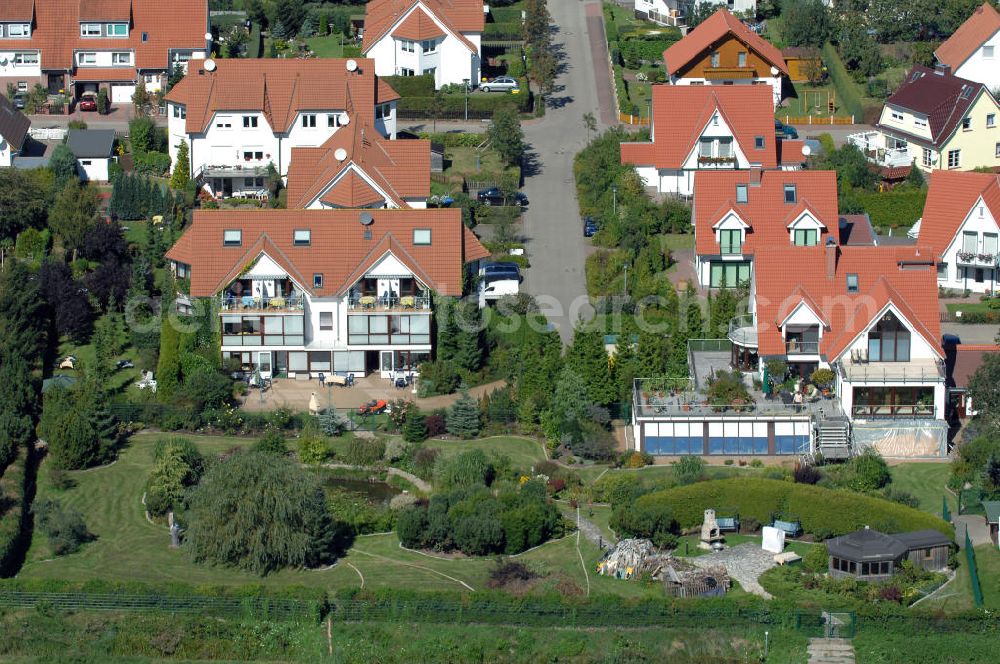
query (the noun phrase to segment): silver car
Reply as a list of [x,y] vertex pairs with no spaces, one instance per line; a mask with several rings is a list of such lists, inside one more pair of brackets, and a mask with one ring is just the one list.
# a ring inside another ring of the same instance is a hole
[[500,91],[519,91],[519,83],[515,78],[507,76],[501,76],[481,84],[480,88],[483,92]]

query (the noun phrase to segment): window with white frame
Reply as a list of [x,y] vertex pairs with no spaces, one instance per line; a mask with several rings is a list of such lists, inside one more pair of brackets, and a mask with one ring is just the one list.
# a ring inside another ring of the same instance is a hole
[[7,25],[7,38],[30,38],[30,23],[13,23]]
[[415,42],[407,40],[400,40],[401,50],[404,52],[413,53],[415,50]]
[[82,52],[78,54],[78,64],[83,65],[96,65],[96,53],[92,52]]
[[313,273],[313,289],[322,289],[324,281],[324,275],[321,273]]
[[332,128],[340,127],[340,115],[335,113],[336,114],[327,114],[327,127]]
[[240,246],[242,242],[242,231],[238,229],[228,229],[224,230],[223,241],[223,246]]
[[245,115],[242,117],[243,127],[246,128],[258,128],[258,116],[249,115],[251,116]]
[[933,151],[928,148],[922,148],[922,164],[927,167],[933,167]]
[[731,158],[734,156],[733,147],[733,139],[731,138],[726,137],[718,139],[718,156],[721,158]]
[[431,244],[431,229],[427,228],[419,228],[413,230],[413,245],[425,246]]
[[428,68],[425,68],[422,72],[423,75],[427,75],[434,76],[436,73],[436,67],[432,67]]
[[940,280],[948,280],[948,263],[942,262],[937,265],[937,278]]
[[316,119],[317,119],[315,114],[306,114],[302,116],[302,126],[308,128],[316,128]]
[[995,257],[998,252],[998,235],[995,233],[984,233],[983,238],[983,253]]
[[976,253],[978,248],[978,234],[973,231],[963,231],[963,241],[962,245],[964,253]]
[[80,35],[83,37],[90,37],[101,36],[101,28],[100,24],[94,23],[82,23],[80,26]]
[[391,116],[391,106],[388,104],[381,104],[376,106],[375,111],[375,119],[383,119],[387,118]]
[[995,47],[992,45],[983,45],[983,57],[986,59],[994,59],[994,53]]
[[704,138],[699,140],[699,157],[708,158],[713,157],[713,145],[714,141],[711,139],[706,139]]
[[130,65],[132,62],[132,56],[131,52],[112,52],[112,65]]
[[1000,142],[995,143],[995,156],[1000,159]]
[[39,54],[36,52],[16,52],[14,55],[13,62],[15,66],[30,66],[39,64]]
[[427,54],[436,52],[437,46],[437,40],[422,40],[421,43],[421,49],[423,54]]
[[215,127],[219,129],[232,129],[232,118],[229,116],[218,116],[215,123]]
[[996,113],[991,113],[986,115],[986,128],[992,128],[996,126]]
[[971,130],[971,118],[963,118],[961,122],[961,127],[963,131],[967,131]]
[[173,105],[173,117],[182,119],[186,118],[186,107],[177,105]]
[[411,68],[400,68],[400,72],[399,75],[404,76],[414,76],[414,70]]
[[711,53],[710,61],[711,67],[716,68],[720,66],[720,55],[717,51]]
[[948,150],[947,161],[947,165],[949,169],[958,168],[960,167],[960,149]]
[[747,67],[747,53],[742,51],[738,53],[738,67]]
[[914,116],[914,125],[919,128],[927,128],[927,119],[916,116]]
[[894,109],[890,109],[890,114],[891,120],[898,122],[902,122],[904,119],[903,113]]
[[333,329],[333,312],[325,312],[321,311],[319,314],[319,329],[322,330],[329,331]]
[[293,231],[293,244],[296,246],[307,246],[311,244],[311,229],[297,229]]
[[128,37],[128,24],[124,23],[110,23],[106,25],[106,33],[108,37]]

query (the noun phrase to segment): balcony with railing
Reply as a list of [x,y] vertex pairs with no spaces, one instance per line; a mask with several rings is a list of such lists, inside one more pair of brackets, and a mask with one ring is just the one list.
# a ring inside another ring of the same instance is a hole
[[216,177],[263,177],[267,175],[267,166],[249,164],[223,164],[203,165],[194,172],[193,179]]
[[972,251],[959,251],[956,255],[957,263],[971,266],[992,268],[997,266],[998,261],[998,257],[996,253],[980,253]]
[[704,78],[710,80],[745,80],[757,78],[757,73],[754,68],[746,66],[742,67],[736,66],[724,67],[721,66],[717,67],[705,67],[703,71]]
[[881,361],[866,361],[863,354],[855,354],[848,360],[840,360],[834,364],[843,380],[855,384],[932,384],[945,382],[946,373],[943,361],[929,358],[923,359],[913,359],[903,362]]
[[429,311],[431,307],[431,298],[427,296],[415,295],[389,296],[385,295],[381,296],[356,294],[347,299],[347,308],[349,313],[356,312],[365,312],[363,313],[394,311]]
[[869,132],[861,132],[849,135],[847,139],[849,143],[858,147],[870,162],[882,167],[899,167],[908,166],[913,163],[914,158],[910,153],[908,147],[885,147],[885,137],[879,132],[871,131]]
[[734,318],[730,321],[727,336],[730,341],[739,346],[757,348],[758,344],[758,336],[756,323],[753,314],[747,314]]
[[757,389],[748,390],[748,398],[735,400],[729,403],[713,403],[707,393],[696,388],[690,379],[659,378],[655,379],[636,379],[634,386],[633,403],[634,413],[637,418],[658,418],[662,417],[703,418],[707,417],[764,418],[797,416],[804,417],[836,417],[842,414],[839,402],[836,398],[823,398],[817,396],[797,402],[791,394],[784,392],[773,393],[765,395]]
[[237,296],[230,294],[222,294],[219,299],[221,312],[232,312],[236,311],[278,313],[300,313],[304,308],[304,297],[299,295],[264,297],[256,297],[248,295],[242,296]]

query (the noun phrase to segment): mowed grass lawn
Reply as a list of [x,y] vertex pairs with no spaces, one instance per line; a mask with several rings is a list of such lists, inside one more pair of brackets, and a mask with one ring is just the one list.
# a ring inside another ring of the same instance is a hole
[[946,462],[927,462],[925,463],[906,463],[890,466],[892,481],[891,486],[896,489],[905,491],[916,497],[919,501],[919,509],[932,513],[938,516],[942,516],[942,497],[947,496],[950,510],[954,513],[957,509],[957,505],[954,495],[947,491],[945,486],[950,475],[950,464]]
[[[129,582],[223,585],[259,584],[273,587],[303,585],[340,589],[364,587],[463,591],[484,589],[494,562],[491,558],[455,558],[427,555],[402,549],[394,533],[358,537],[349,553],[331,568],[319,570],[283,570],[262,578],[233,568],[195,564],[189,560],[183,548],[171,550],[169,534],[164,524],[146,520],[141,496],[151,466],[154,443],[165,434],[137,434],[112,465],[69,473],[76,486],[64,491],[55,490],[49,478],[50,464],[46,461],[40,469],[37,499],[54,498],[79,510],[96,539],[74,554],[54,559],[44,536],[37,532],[19,577],[29,579],[58,579],[77,582],[92,579]],[[577,555],[575,534],[515,556],[540,571],[558,572],[586,591],[587,576]],[[539,443],[525,439],[498,437],[472,442],[434,441],[430,444],[451,455],[470,448],[499,451],[512,457],[515,468],[527,467],[544,457]],[[186,435],[207,455],[250,445],[254,439],[246,438]],[[592,571],[600,553],[583,539],[584,555]],[[635,587],[615,584],[604,590],[621,594],[633,594]]]
[[510,436],[496,436],[488,438],[469,441],[441,440],[429,440],[424,443],[425,447],[437,448],[444,457],[450,457],[471,449],[479,449],[489,455],[503,455],[509,457],[513,468],[527,472],[536,464],[546,459],[542,444],[538,441],[533,439]]
[[[921,605],[951,612],[974,608],[974,604],[971,577],[964,552],[960,551],[958,555],[960,564],[956,572],[956,576],[952,582],[938,592],[936,596]],[[1000,550],[991,545],[982,545],[975,548],[977,566],[984,603],[984,608],[996,611],[1000,609]]]

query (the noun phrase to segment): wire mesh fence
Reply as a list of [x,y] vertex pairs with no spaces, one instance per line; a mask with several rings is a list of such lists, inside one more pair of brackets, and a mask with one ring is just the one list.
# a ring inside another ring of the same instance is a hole
[[964,547],[968,566],[975,605],[978,609],[983,606],[983,596],[981,584],[979,576],[975,552],[967,528],[966,530]]

